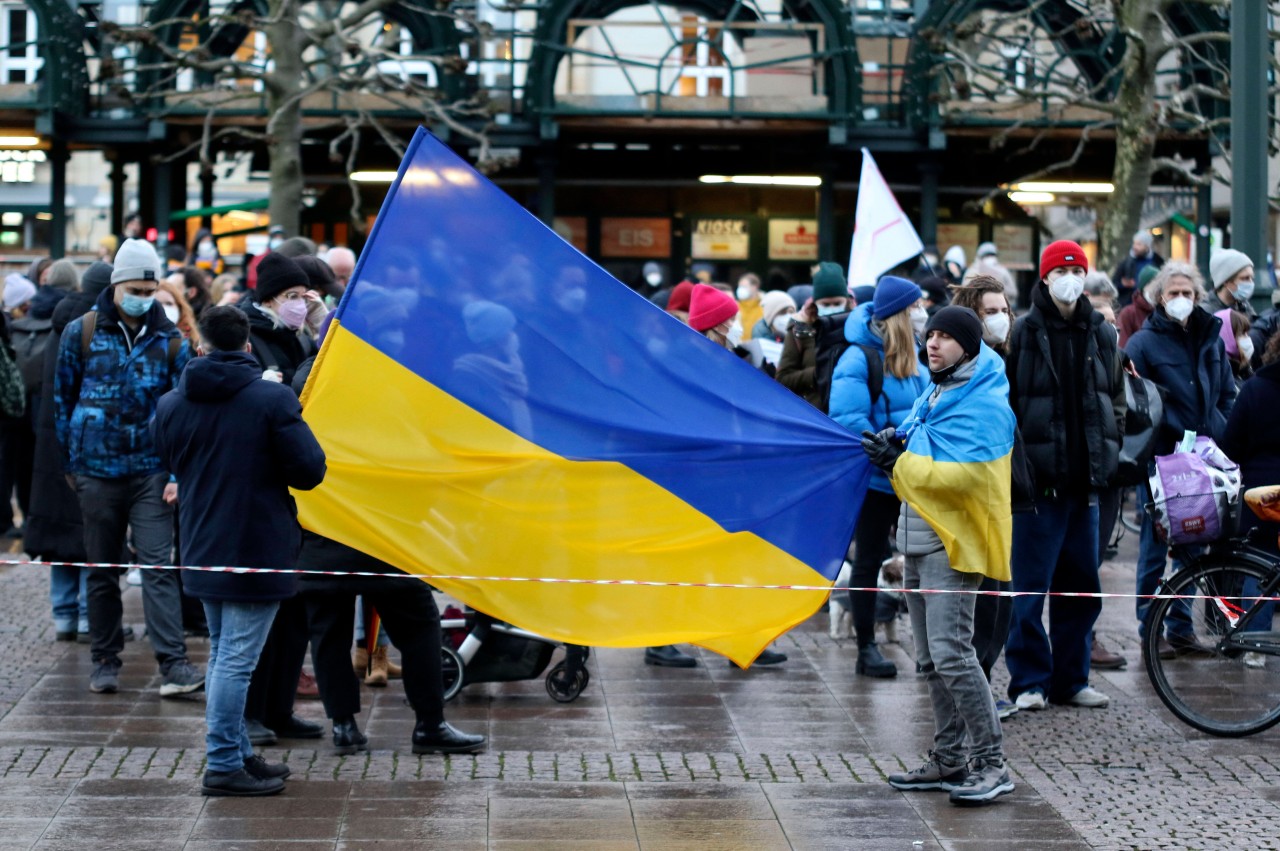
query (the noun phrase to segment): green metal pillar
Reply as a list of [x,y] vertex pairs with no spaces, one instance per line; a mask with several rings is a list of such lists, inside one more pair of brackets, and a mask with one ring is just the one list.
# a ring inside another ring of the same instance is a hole
[[170,226],[170,215],[172,211],[172,164],[166,160],[150,165],[150,170],[153,174],[153,222],[157,232],[156,248],[163,261],[168,243],[168,233]]
[[[1206,281],[1211,280],[1209,267],[1210,247],[1210,232],[1212,225],[1212,186],[1210,181],[1197,187],[1197,197],[1195,247],[1196,264]],[[1210,143],[1206,142],[1204,149],[1196,158],[1197,172],[1211,180],[1212,176],[1212,157],[1209,149]]]
[[55,135],[50,144],[49,157],[51,166],[50,203],[51,224],[49,246],[50,256],[55,259],[64,258],[66,251],[67,217],[66,200],[66,172],[69,155],[65,141]]
[[937,248],[937,238],[939,195],[939,182],[941,167],[939,163],[925,161],[918,166],[920,177],[921,196],[919,226],[919,235],[926,248],[932,246]]
[[1267,186],[1268,123],[1270,112],[1267,99],[1268,47],[1268,12],[1266,0],[1234,0],[1231,4],[1231,124],[1232,200],[1231,245],[1251,258],[1257,267],[1264,266],[1269,242],[1267,238],[1267,193],[1254,189]]
[[554,150],[545,147],[538,155],[536,162],[538,173],[537,202],[537,214],[539,219],[549,227],[553,226],[555,214],[555,190],[557,166],[557,160]]
[[818,234],[818,257],[820,261],[835,261],[836,232],[835,227],[835,194],[834,185],[836,170],[831,160],[824,160],[820,168],[822,182],[818,191],[817,206]]

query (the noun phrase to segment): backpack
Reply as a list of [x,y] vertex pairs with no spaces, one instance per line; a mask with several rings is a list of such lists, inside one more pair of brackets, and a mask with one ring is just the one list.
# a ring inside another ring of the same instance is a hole
[[[87,358],[90,351],[90,344],[96,328],[98,313],[96,309],[84,314],[81,331],[81,350],[82,358]],[[174,369],[177,357],[184,339],[180,336],[169,339],[167,360],[171,376]]]
[[[834,373],[840,358],[851,345],[845,337],[844,328],[850,313],[844,312],[828,316],[819,316],[815,331],[815,381],[823,413],[829,413],[829,405]],[[868,376],[867,383],[871,401],[874,406],[883,392],[883,356],[879,351],[867,346],[858,345],[867,361]]]
[[26,393],[32,395],[38,392],[43,381],[45,352],[53,338],[51,319],[36,320],[28,317],[14,322],[11,327],[11,342],[17,366],[21,373]]
[[1156,442],[1163,420],[1163,400],[1160,389],[1154,382],[1125,372],[1124,377],[1127,408],[1114,485],[1130,486],[1146,482]]

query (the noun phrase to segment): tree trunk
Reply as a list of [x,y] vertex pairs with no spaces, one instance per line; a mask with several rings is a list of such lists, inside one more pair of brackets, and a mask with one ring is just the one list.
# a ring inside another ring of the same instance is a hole
[[1150,185],[1152,165],[1159,126],[1159,116],[1156,101],[1156,59],[1164,42],[1163,22],[1152,0],[1125,0],[1117,4],[1121,22],[1128,30],[1142,33],[1141,41],[1130,38],[1123,59],[1123,72],[1115,101],[1122,113],[1116,127],[1116,155],[1112,176],[1114,190],[1106,206],[1099,235],[1100,242],[1098,268],[1108,271],[1113,269],[1129,250],[1132,236],[1140,225],[1142,210]]
[[268,210],[271,224],[282,226],[290,237],[299,233],[304,183],[301,160],[302,123],[300,93],[303,87],[302,33],[298,20],[298,0],[270,0],[269,17],[272,22],[266,25],[265,32],[274,69],[265,79],[270,132],[267,144],[270,164],[270,194]]

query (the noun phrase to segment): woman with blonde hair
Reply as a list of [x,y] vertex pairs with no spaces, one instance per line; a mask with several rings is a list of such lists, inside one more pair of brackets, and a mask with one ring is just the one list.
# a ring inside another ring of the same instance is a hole
[[[887,276],[878,281],[873,301],[858,305],[845,323],[845,337],[851,345],[841,356],[834,371],[829,406],[830,416],[858,436],[867,430],[876,433],[901,424],[928,383],[918,361],[918,338],[928,320],[919,285],[901,278]],[[855,529],[851,582],[853,588],[875,588],[880,566],[889,553],[889,536],[901,506],[886,473],[875,469]],[[897,675],[896,665],[883,657],[874,640],[876,592],[850,591],[852,618],[858,644],[857,674],[886,679]]]

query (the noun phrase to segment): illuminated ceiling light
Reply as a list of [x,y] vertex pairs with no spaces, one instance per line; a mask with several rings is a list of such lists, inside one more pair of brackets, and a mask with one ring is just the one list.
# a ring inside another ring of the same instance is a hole
[[1009,199],[1015,203],[1020,204],[1048,204],[1055,202],[1055,195],[1049,192],[1029,191],[1015,191],[1008,194]]
[[768,185],[777,186],[806,187],[816,187],[822,184],[822,177],[815,176],[793,175],[704,175],[699,178],[702,183],[711,184]]
[[350,174],[350,179],[357,182],[380,183],[392,183],[395,179],[398,172],[392,171],[357,171]]
[[38,136],[16,135],[0,135],[0,147],[31,147],[39,144],[40,140]]
[[1033,181],[1016,184],[1012,187],[1015,191],[1066,194],[1109,194],[1114,192],[1114,185],[1110,183],[1096,182],[1091,183],[1085,182],[1069,182]]

